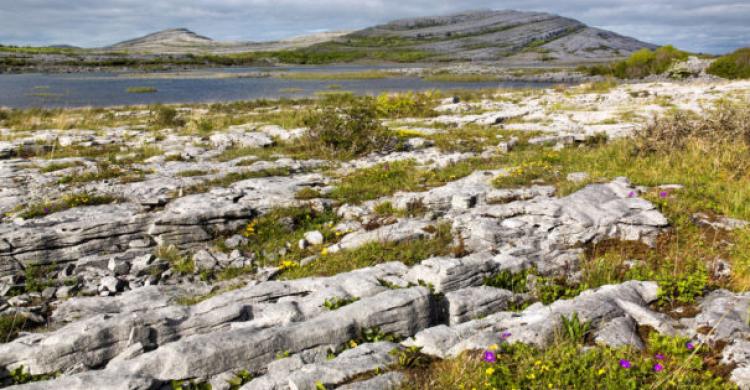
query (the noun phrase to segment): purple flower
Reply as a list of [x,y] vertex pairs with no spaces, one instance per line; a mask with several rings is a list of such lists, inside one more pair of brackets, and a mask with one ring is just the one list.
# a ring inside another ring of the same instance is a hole
[[501,338],[504,340],[508,339],[512,334],[511,333],[506,331],[501,334]]
[[653,366],[653,370],[656,372],[660,372],[663,371],[664,367],[664,366],[659,363],[657,363]]
[[631,363],[629,360],[625,359],[621,359],[619,362],[620,366],[623,368],[627,369],[631,368]]
[[628,193],[628,198],[634,198],[636,195],[635,191],[632,191]]
[[691,351],[695,349],[695,345],[691,342],[687,342],[686,344],[686,348]]
[[44,209],[44,213],[47,214],[50,212],[49,208],[45,207]]
[[485,351],[484,354],[483,361],[490,363],[494,363],[498,360],[497,359],[495,352],[491,351]]
[[662,198],[663,199],[668,197],[669,195],[669,193],[665,191],[663,191],[659,193],[660,198]]
[[660,353],[656,353],[658,354],[655,354],[655,359],[658,360],[664,360],[665,358],[666,357],[662,354]]

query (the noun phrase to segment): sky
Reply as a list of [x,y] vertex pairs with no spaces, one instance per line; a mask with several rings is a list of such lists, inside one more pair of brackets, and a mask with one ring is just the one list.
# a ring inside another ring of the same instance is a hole
[[217,40],[254,41],[273,40],[322,31],[355,30],[400,18],[448,14],[461,11],[480,9],[508,9],[549,12],[577,19],[587,24],[657,44],[673,44],[682,49],[698,52],[719,54],[750,45],[750,0],[511,0],[505,1],[467,0],[459,1],[437,0],[0,0],[0,43],[22,45],[69,44],[84,47],[100,47],[168,28],[184,27]]

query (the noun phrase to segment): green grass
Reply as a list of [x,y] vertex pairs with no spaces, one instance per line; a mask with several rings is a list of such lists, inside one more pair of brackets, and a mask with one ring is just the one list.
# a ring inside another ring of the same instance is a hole
[[97,195],[84,192],[69,194],[64,195],[60,200],[52,202],[45,202],[29,204],[24,207],[22,212],[18,216],[24,219],[30,219],[37,218],[76,207],[90,206],[106,204],[116,202],[118,199],[108,195]]
[[58,180],[58,184],[79,184],[106,180],[119,178],[124,179],[129,182],[142,180],[143,176],[142,172],[132,169],[124,168],[104,161],[97,164],[97,169],[93,171],[68,175],[62,177]]
[[59,171],[65,169],[82,166],[84,163],[77,161],[72,162],[54,163],[46,165],[38,170],[42,173],[49,173]]
[[437,225],[435,229],[435,238],[429,239],[415,240],[397,243],[388,242],[384,243],[370,243],[353,250],[327,254],[305,266],[288,268],[281,276],[285,279],[296,279],[314,276],[329,276],[392,261],[398,261],[410,266],[430,257],[450,254],[453,250],[452,239],[449,225]]
[[[630,348],[612,348],[601,346],[584,347],[581,342],[572,340],[561,331],[556,341],[548,349],[540,349],[529,345],[501,343],[498,336],[497,359],[495,363],[484,362],[482,353],[476,352],[465,353],[456,358],[435,362],[423,369],[407,372],[407,381],[401,389],[408,390],[449,389],[599,389],[633,389],[660,388],[671,389],[690,388],[713,389],[732,389],[736,387],[721,376],[727,370],[714,363],[719,352],[702,346],[691,352],[685,346],[688,339],[663,337],[653,333],[646,340],[647,347],[643,352]],[[621,367],[622,360],[628,360],[630,368]],[[656,358],[657,353],[665,356],[661,361]],[[659,371],[653,369],[657,363],[661,366]]]
[[128,87],[126,90],[127,93],[133,94],[137,94],[154,93],[158,92],[158,89],[154,87]]
[[209,174],[210,174],[210,172],[203,170],[199,170],[195,169],[197,170],[187,170],[176,173],[178,177],[192,177],[205,176]]
[[304,249],[300,249],[297,244],[304,236],[304,233],[311,231],[320,231],[324,236],[325,241],[328,245],[338,240],[341,235],[334,232],[332,228],[338,219],[332,211],[317,212],[309,208],[280,208],[271,211],[253,220],[245,227],[241,233],[249,241],[239,249],[247,255],[255,255],[257,264],[261,266],[278,266],[283,264],[287,267],[291,267],[305,257],[319,253],[321,249],[312,247]]
[[172,245],[168,246],[159,246],[156,250],[154,254],[157,258],[167,261],[170,265],[170,268],[180,275],[187,275],[194,274],[196,270],[195,262],[191,258],[184,256],[178,248]]

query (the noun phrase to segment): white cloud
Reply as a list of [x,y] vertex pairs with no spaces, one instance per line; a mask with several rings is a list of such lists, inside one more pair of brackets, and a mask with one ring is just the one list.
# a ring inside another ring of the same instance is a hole
[[303,34],[309,31],[356,29],[398,18],[442,14],[470,9],[510,9],[544,11],[578,19],[590,25],[604,28],[659,44],[672,43],[689,50],[711,52],[722,52],[750,44],[750,4],[745,0],[600,0],[506,0],[501,2],[484,0],[451,1],[447,0],[146,0],[38,0],[32,1],[0,0],[0,42],[18,44],[36,44],[68,43],[88,47],[103,46],[165,28],[185,27],[216,39],[268,40]]

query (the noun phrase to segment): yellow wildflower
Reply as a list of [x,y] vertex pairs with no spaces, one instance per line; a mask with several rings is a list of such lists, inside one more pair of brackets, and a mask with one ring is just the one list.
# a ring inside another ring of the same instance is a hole
[[494,345],[491,345],[487,348],[491,351],[495,351],[499,349],[499,346],[496,344],[492,344]]
[[327,256],[328,254],[328,248],[323,248],[321,251],[321,256]]
[[528,375],[527,374],[527,378],[530,380],[534,380],[536,377],[537,376],[533,373],[532,373]]
[[486,373],[487,376],[491,376],[495,373],[495,369],[491,367],[489,368],[487,368]]
[[605,374],[605,370],[606,369],[602,368],[598,370],[597,374],[600,376],[604,375]]

